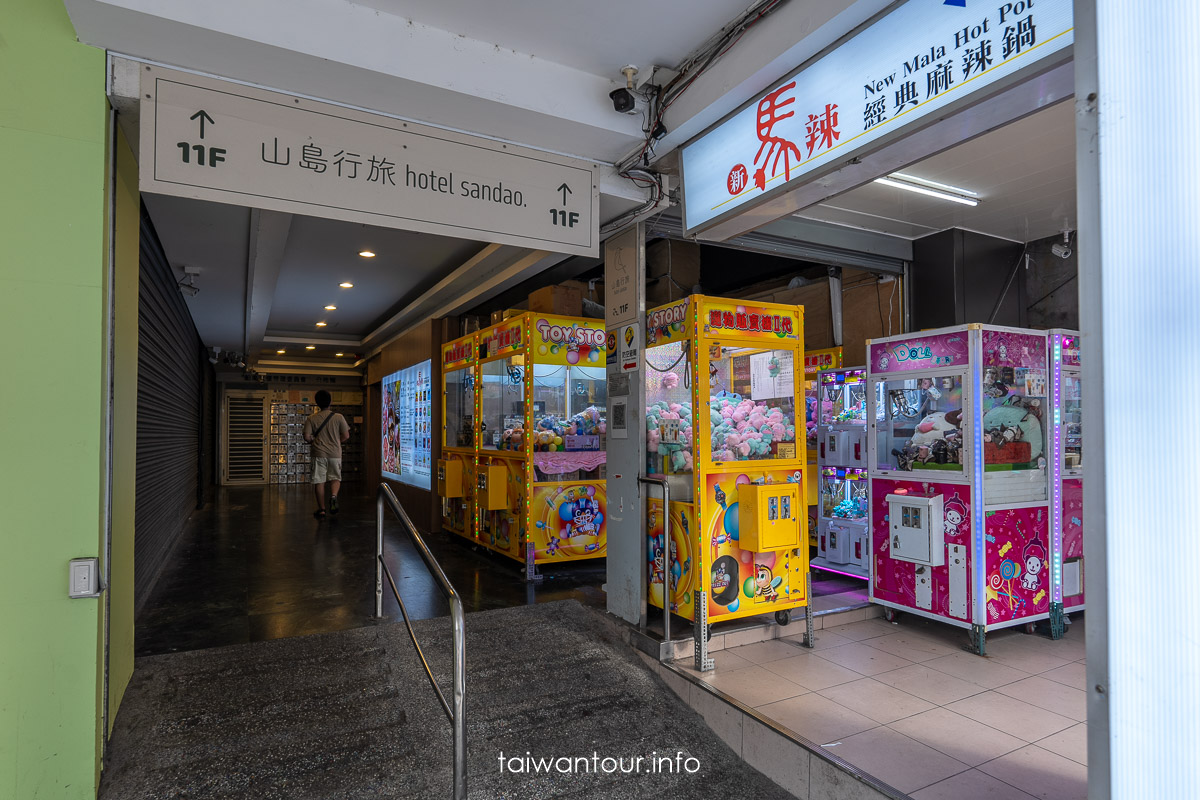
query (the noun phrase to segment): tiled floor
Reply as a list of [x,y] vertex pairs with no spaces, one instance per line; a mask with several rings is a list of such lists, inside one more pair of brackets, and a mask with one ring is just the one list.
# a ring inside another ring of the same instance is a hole
[[[964,651],[966,631],[909,616],[893,624],[877,618],[816,631],[815,650],[802,648],[803,634],[716,652],[716,671],[696,677],[918,800],[973,798],[1010,800],[1086,798],[1086,710],[1083,617],[1077,614],[1062,641],[1027,635],[1014,629],[989,633],[985,659]],[[689,660],[676,663],[691,672]]]

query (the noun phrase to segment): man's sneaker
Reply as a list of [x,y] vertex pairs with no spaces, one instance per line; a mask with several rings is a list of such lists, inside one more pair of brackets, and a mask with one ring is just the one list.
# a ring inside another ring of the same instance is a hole
[[332,514],[337,514],[339,510],[339,505],[338,500],[336,496],[331,496],[330,510]]

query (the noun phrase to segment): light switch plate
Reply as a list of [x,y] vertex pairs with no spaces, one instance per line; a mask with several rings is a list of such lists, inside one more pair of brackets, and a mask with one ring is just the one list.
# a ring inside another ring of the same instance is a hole
[[98,557],[71,559],[69,563],[69,597],[74,599],[99,597],[100,589]]

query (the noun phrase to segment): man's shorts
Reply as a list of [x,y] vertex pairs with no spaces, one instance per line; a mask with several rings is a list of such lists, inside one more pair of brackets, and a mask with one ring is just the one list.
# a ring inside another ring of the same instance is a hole
[[330,458],[314,457],[312,460],[312,484],[322,484],[328,481],[341,481],[341,458]]

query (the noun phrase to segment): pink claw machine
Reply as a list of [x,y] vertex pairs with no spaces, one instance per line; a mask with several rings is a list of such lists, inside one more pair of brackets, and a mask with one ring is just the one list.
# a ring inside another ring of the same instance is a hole
[[1049,331],[1050,391],[1051,395],[1050,438],[1051,524],[1053,544],[1052,574],[1054,587],[1050,613],[1052,638],[1063,636],[1065,617],[1072,611],[1083,611],[1085,606],[1084,567],[1083,485],[1080,340],[1078,331],[1057,329]]
[[972,649],[983,656],[988,631],[1023,624],[1030,632],[1035,621],[1049,618],[1056,584],[1050,566],[1053,541],[1049,465],[1050,372],[1046,332],[975,324],[872,340],[868,344],[868,404],[871,500],[871,600],[884,606],[889,619],[899,610],[969,629]]

